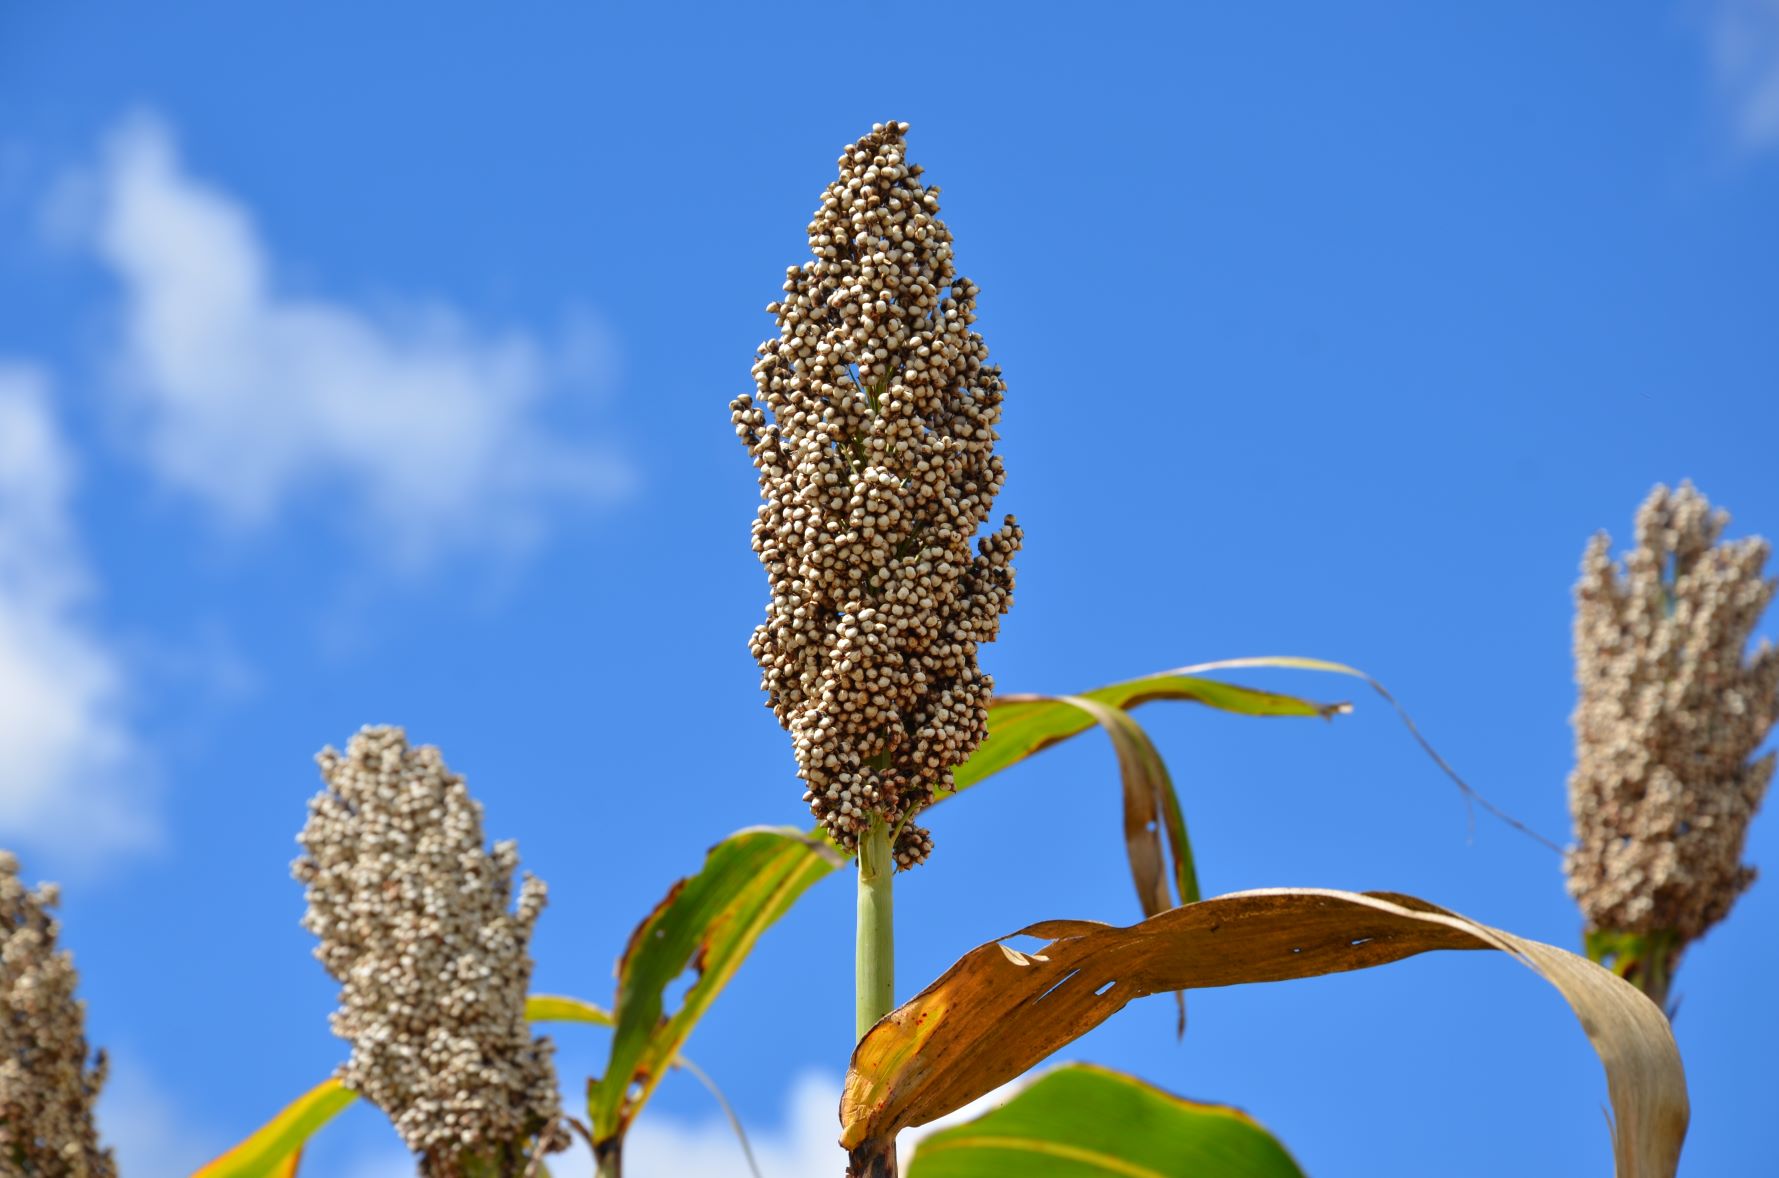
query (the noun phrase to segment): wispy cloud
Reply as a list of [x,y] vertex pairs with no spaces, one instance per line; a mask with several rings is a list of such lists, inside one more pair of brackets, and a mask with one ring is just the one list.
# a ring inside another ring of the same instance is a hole
[[450,547],[522,547],[539,537],[554,506],[603,501],[621,493],[632,479],[622,455],[609,445],[553,438],[542,414],[550,396],[584,376],[593,332],[585,322],[550,343],[523,332],[484,332],[449,308],[425,300],[373,309],[292,293],[280,286],[277,264],[243,203],[187,171],[167,124],[139,114],[111,134],[98,171],[87,178],[84,241],[116,276],[122,287],[121,341],[115,367],[143,454],[155,473],[235,527],[265,526],[298,497],[317,496],[396,559],[418,561]]
[[1749,148],[1764,148],[1779,145],[1779,0],[1714,0],[1710,14],[1710,45],[1715,77],[1730,107],[1738,139]]
[[[829,1178],[845,1168],[844,1157],[837,1145],[840,1086],[831,1076],[811,1072],[798,1079],[786,1095],[784,1119],[779,1127],[753,1136],[751,1143],[763,1178]],[[691,1123],[645,1112],[634,1125],[625,1145],[625,1169],[638,1175],[747,1175],[746,1163],[738,1142],[726,1120],[718,1116]]]
[[[838,1146],[840,1082],[830,1075],[813,1071],[798,1078],[787,1093],[781,1125],[749,1136],[761,1178],[831,1178],[845,1168],[845,1156]],[[625,1171],[645,1178],[693,1175],[709,1178],[732,1176],[743,1178],[749,1173],[745,1157],[729,1123],[719,1115],[691,1122],[646,1111],[629,1132],[624,1151]],[[1017,1080],[930,1124],[901,1134],[898,1144],[904,1170],[918,1142],[928,1134],[980,1115],[1010,1100],[1025,1084]],[[551,1158],[551,1173],[558,1178],[592,1178],[594,1167],[579,1139],[568,1153]],[[366,1159],[364,1174],[380,1177],[397,1174],[397,1159]]]
[[[845,1156],[838,1146],[840,1082],[831,1075],[812,1071],[798,1078],[787,1093],[781,1125],[761,1132],[750,1131],[750,1143],[762,1178],[832,1178],[845,1168]],[[678,1178],[693,1175],[703,1178],[747,1178],[747,1160],[729,1123],[719,1116],[690,1121],[645,1111],[629,1132],[624,1149],[624,1170],[641,1178]],[[1027,1083],[1020,1079],[935,1122],[900,1134],[898,1145],[903,1170],[921,1138],[946,1127],[978,1116],[1009,1101]],[[413,1159],[392,1146],[365,1153],[346,1168],[353,1178],[394,1178],[413,1173]],[[549,1167],[554,1178],[594,1178],[594,1165],[583,1142],[578,1137],[566,1153],[550,1156]]]
[[76,465],[51,410],[48,377],[32,366],[0,362],[0,750],[0,844],[37,843],[77,861],[92,861],[116,851],[142,847],[158,840],[159,827],[137,744],[124,718],[125,680],[121,664],[84,615],[93,590],[69,509]]
[[96,1115],[102,1143],[114,1149],[120,1173],[127,1175],[187,1175],[218,1152],[222,1145],[216,1136],[187,1122],[179,1106],[149,1072],[129,1057],[113,1058],[108,1081],[102,1090]]

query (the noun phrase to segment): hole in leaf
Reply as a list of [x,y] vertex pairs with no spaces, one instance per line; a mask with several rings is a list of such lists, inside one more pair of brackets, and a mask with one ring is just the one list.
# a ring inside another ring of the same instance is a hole
[[682,1007],[687,993],[700,978],[700,973],[696,970],[689,969],[683,972],[665,987],[662,994],[663,1010],[669,1012],[676,1011]]
[[1095,996],[1103,996],[1115,987],[1117,983],[1115,979],[1106,982],[1095,991]]
[[1078,968],[1070,970],[1040,995],[1037,1001],[1041,1002],[1052,994],[1061,986],[1067,982],[1079,972]]
[[1039,951],[1047,945],[1047,941],[1039,937],[1028,934],[1019,934],[1002,940],[1001,944],[1027,956],[1037,956]]

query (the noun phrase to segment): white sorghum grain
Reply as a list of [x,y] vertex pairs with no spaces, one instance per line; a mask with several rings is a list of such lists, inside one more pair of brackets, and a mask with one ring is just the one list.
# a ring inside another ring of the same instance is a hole
[[1575,652],[1579,700],[1573,719],[1578,759],[1568,786],[1577,840],[1565,858],[1568,885],[1592,929],[1633,933],[1671,932],[1682,947],[1725,916],[1755,875],[1741,860],[1746,831],[1774,773],[1774,755],[1749,760],[1779,714],[1779,649],[1765,643],[1749,657],[1748,641],[1776,586],[1761,576],[1769,545],[1759,538],[1717,543],[1728,518],[1686,482],[1675,491],[1658,485],[1636,514],[1636,547],[1615,567],[1604,533],[1589,543],[1576,593]]
[[978,645],[993,640],[1012,597],[1011,559],[1022,537],[1012,517],[975,544],[1004,480],[994,446],[1005,385],[973,323],[977,287],[954,271],[950,233],[937,216],[939,188],[923,186],[905,151],[906,123],[888,123],[846,147],[807,232],[813,259],[787,271],[783,299],[767,306],[779,324],[779,337],[761,345],[753,372],[757,392],[731,403],[733,423],[758,469],[763,502],[753,529],[754,549],[768,573],[771,597],[751,644],[770,706],[791,735],[809,805],[837,841],[851,848],[875,816],[902,830],[894,853],[903,868],[924,859],[932,844],[926,830],[905,821],[952,784],[952,772],[983,739],[992,680],[978,667]]
[[526,875],[512,910],[512,883],[519,856],[512,841],[485,848],[481,809],[432,745],[411,749],[400,728],[366,727],[351,739],[344,754],[326,748],[317,758],[327,788],[312,800],[292,874],[305,885],[308,907],[302,924],[319,938],[316,956],[343,987],[332,1029],[352,1047],[339,1078],[387,1113],[407,1145],[426,1159],[429,1172],[450,1173],[457,1156],[516,1152],[530,1136],[556,1133],[559,1105],[549,1039],[533,1037],[525,1019],[530,933],[547,896],[543,882]]
[[84,1006],[75,996],[77,977],[70,954],[57,948],[59,926],[49,912],[60,900],[54,884],[28,891],[19,878],[19,862],[12,852],[0,852],[0,1045],[0,1175],[39,1178],[115,1178],[116,1166],[110,1150],[99,1147],[93,1108],[106,1072],[103,1051],[89,1064],[89,1050],[84,1034]]

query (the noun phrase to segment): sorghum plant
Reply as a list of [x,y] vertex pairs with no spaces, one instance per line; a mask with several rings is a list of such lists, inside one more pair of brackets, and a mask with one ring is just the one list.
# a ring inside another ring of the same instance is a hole
[[921,184],[922,169],[906,159],[906,123],[887,123],[847,146],[807,230],[812,259],[787,270],[783,298],[769,305],[780,333],[760,347],[753,371],[757,394],[731,403],[734,426],[754,457],[762,495],[752,544],[767,573],[772,596],[751,644],[772,709],[792,738],[806,801],[837,843],[861,852],[861,968],[887,971],[861,984],[861,1031],[888,1009],[887,948],[870,937],[888,938],[890,861],[904,869],[924,860],[932,847],[928,832],[911,821],[983,739],[992,681],[977,665],[978,646],[994,639],[1012,597],[1011,559],[1021,540],[1013,518],[976,544],[1004,478],[995,448],[1004,384],[973,324],[976,287],[955,272],[950,232],[938,217],[938,188]]
[[1726,915],[1755,872],[1741,861],[1747,828],[1774,774],[1774,755],[1750,759],[1779,715],[1779,650],[1765,643],[1749,657],[1749,639],[1776,586],[1761,576],[1769,545],[1759,538],[1718,543],[1728,518],[1687,482],[1675,490],[1657,486],[1635,516],[1636,546],[1617,566],[1604,533],[1589,542],[1576,592],[1575,653],[1579,701],[1573,717],[1577,761],[1568,786],[1577,839],[1564,860],[1569,888],[1586,917],[1591,955],[1608,960],[1659,1003],[1664,1002],[1673,970],[1685,948]]
[[49,912],[60,900],[54,884],[28,891],[19,878],[19,862],[12,852],[0,852],[0,1174],[65,1178],[114,1178],[117,1170],[110,1150],[100,1147],[94,1121],[94,1105],[106,1074],[103,1051],[91,1059],[84,1033],[84,1006],[75,996],[77,977],[70,954],[57,948],[59,925]]
[[[772,594],[752,644],[770,706],[791,736],[805,797],[824,831],[752,825],[712,846],[698,872],[671,885],[623,947],[611,1011],[562,996],[532,995],[532,1019],[568,1018],[612,1027],[605,1073],[588,1081],[586,1133],[600,1178],[621,1178],[625,1134],[665,1073],[689,1065],[681,1047],[767,927],[855,851],[858,859],[857,1032],[841,1104],[838,1142],[853,1178],[895,1178],[898,1132],[942,1118],[1006,1083],[1144,995],[1368,969],[1425,951],[1486,948],[1508,952],[1555,986],[1578,1014],[1606,1067],[1620,1175],[1673,1178],[1689,1115],[1683,1073],[1668,1019],[1633,985],[1575,954],[1491,928],[1409,896],[1278,888],[1201,900],[1182,804],[1158,751],[1128,710],[1149,700],[1181,699],[1248,716],[1335,716],[1347,709],[1202,677],[1232,667],[1297,667],[1372,679],[1340,663],[1281,657],[1203,663],[1071,695],[992,695],[976,657],[1009,606],[1019,530],[1011,519],[978,541],[1004,479],[994,446],[1004,385],[972,325],[976,288],[956,272],[934,189],[905,157],[906,124],[886,123],[848,146],[808,230],[812,260],[790,269],[774,313],[780,332],[758,350],[755,394],[731,402],[732,421],[757,467],[763,500],[752,537]],[[514,858],[509,844],[483,852],[479,812],[430,749],[409,750],[398,730],[377,729],[322,762],[331,790],[316,801],[299,863],[324,961],[347,988],[335,1029],[354,1043],[343,1079],[385,1107],[432,1174],[471,1174],[462,1147],[480,1149],[484,1173],[511,1173],[528,1138],[550,1144],[555,1105],[546,1044],[528,1038],[521,1023],[526,940],[542,891],[528,881],[516,917],[507,912]],[[930,805],[1097,725],[1111,737],[1121,772],[1126,856],[1146,920],[1128,928],[1074,919],[1038,921],[1023,931],[1049,943],[1032,954],[999,939],[977,946],[900,1008],[893,992],[890,884],[896,870],[925,861],[932,842],[914,820]],[[1302,1175],[1283,1148],[1245,1115],[1179,1100],[1114,1072],[1078,1069],[916,1152],[910,1174],[989,1178],[1063,1158],[1094,1171]],[[303,1140],[350,1098],[331,1080],[299,1098],[199,1178],[254,1178],[287,1173]],[[802,1011],[784,1011],[786,1029],[800,1034]]]
[[530,933],[547,896],[543,882],[526,875],[514,911],[510,906],[518,852],[510,840],[485,850],[481,809],[432,745],[411,749],[401,729],[367,727],[351,738],[344,755],[328,748],[317,757],[327,788],[313,799],[292,874],[307,887],[304,925],[321,940],[315,955],[343,986],[332,1029],[352,1047],[338,1077],[385,1111],[429,1178],[522,1175],[534,1148],[560,1148],[559,1107],[550,1040],[532,1036],[525,1019]]

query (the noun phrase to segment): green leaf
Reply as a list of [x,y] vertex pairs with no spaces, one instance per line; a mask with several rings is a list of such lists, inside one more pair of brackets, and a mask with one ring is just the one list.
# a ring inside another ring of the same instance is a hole
[[356,1099],[357,1095],[332,1078],[322,1082],[289,1104],[267,1123],[235,1147],[198,1170],[192,1178],[274,1178],[290,1173],[290,1158],[299,1152],[309,1137]]
[[[991,700],[988,721],[989,734],[970,759],[954,772],[959,792],[1048,747],[1084,732],[1096,722],[1062,697],[1027,694],[1000,695]],[[1165,672],[1080,693],[1081,698],[1126,710],[1157,700],[1187,701],[1238,714],[1260,717],[1331,717],[1351,711],[1349,703],[1322,703],[1190,675],[1189,670],[1216,669],[1220,664],[1205,664],[1201,667]]]
[[908,1178],[1000,1178],[1009,1174],[1047,1178],[1304,1178],[1301,1170],[1281,1144],[1246,1113],[1233,1107],[1187,1101],[1125,1074],[1090,1065],[1072,1063],[1050,1071],[1001,1108],[968,1122],[930,1135],[920,1142],[908,1169]]
[[[633,935],[619,966],[619,991],[614,1012],[617,1023],[605,1076],[588,1085],[588,1112],[598,1141],[619,1139],[650,1096],[663,1071],[760,936],[809,886],[846,863],[848,855],[817,830],[804,834],[784,827],[742,830],[714,847],[699,873],[678,882]],[[989,702],[989,737],[955,776],[960,791],[1046,747],[1101,723],[1108,729],[1124,768],[1127,836],[1135,823],[1145,829],[1137,844],[1165,837],[1172,852],[1173,872],[1162,876],[1160,848],[1133,851],[1132,867],[1146,915],[1168,905],[1165,879],[1170,876],[1184,903],[1199,898],[1192,856],[1181,810],[1166,769],[1148,736],[1121,709],[1160,699],[1190,700],[1247,716],[1329,717],[1349,710],[1345,703],[1326,704],[1172,672],[1094,689],[1078,697],[1002,696]],[[701,972],[677,1012],[666,1014],[664,992],[689,967]]]
[[[615,1023],[608,1066],[602,1080],[589,1085],[588,1110],[597,1142],[621,1138],[698,1021],[764,932],[816,881],[838,868],[845,859],[830,843],[791,828],[749,828],[730,836],[711,849],[700,872],[677,883],[635,931],[619,963]],[[677,1011],[665,1013],[665,989],[689,967],[699,972]]]
[[615,1026],[613,1015],[597,1005],[568,996],[535,994],[528,996],[526,1004],[526,1019],[531,1022],[575,1022],[607,1027]]
[[1463,779],[1425,737],[1407,711],[1379,681],[1360,669],[1339,662],[1294,656],[1256,656],[1214,661],[1181,668],[1174,674],[1189,675],[1204,671],[1261,668],[1314,671],[1352,677],[1364,682],[1395,711],[1400,721],[1423,751],[1460,790],[1468,804],[1476,805],[1507,825],[1551,850],[1561,853],[1563,848],[1554,841],[1532,829],[1485,798]]
[[[304,1144],[310,1137],[358,1098],[338,1080],[330,1077],[294,1101],[242,1142],[197,1171],[192,1178],[291,1178]],[[526,1016],[531,1022],[578,1022],[611,1027],[612,1015],[595,1005],[571,997],[535,994],[527,999]]]

